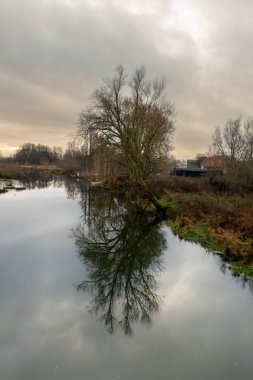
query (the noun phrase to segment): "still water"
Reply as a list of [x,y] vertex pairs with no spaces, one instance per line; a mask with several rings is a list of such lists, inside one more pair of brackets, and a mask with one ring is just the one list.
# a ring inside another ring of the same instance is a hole
[[0,380],[49,380],[53,379],[70,380],[174,380],[253,379],[253,299],[250,285],[234,278],[219,258],[207,253],[197,245],[181,241],[163,224],[151,216],[144,217],[136,213],[134,208],[112,194],[96,188],[80,187],[78,183],[35,178],[25,184],[30,189],[22,192],[10,191],[0,197]]

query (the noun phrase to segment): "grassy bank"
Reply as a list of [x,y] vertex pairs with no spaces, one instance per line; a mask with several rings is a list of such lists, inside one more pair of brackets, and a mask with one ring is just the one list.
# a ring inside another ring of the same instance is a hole
[[[167,225],[180,237],[186,240],[198,243],[210,251],[218,254],[225,260],[230,263],[231,268],[235,273],[253,277],[253,190],[248,183],[241,181],[238,183],[226,177],[214,178],[193,179],[187,178],[178,178],[166,176],[157,178],[150,179],[149,183],[155,195],[165,203],[168,207],[168,214]],[[138,186],[122,181],[115,185],[120,189],[127,189],[128,196],[131,193],[134,200],[141,195],[138,191]],[[145,206],[145,195],[141,203]]]
[[34,170],[48,172],[48,173],[57,174],[64,174],[63,170],[53,165],[26,165],[4,164],[0,164],[0,180],[8,179],[12,179],[21,180],[25,178],[26,174]]
[[178,205],[178,209],[173,208],[173,211],[168,220],[168,224],[176,234],[185,239],[190,241],[197,242],[209,250],[218,253],[231,263],[231,268],[236,272],[252,276],[253,258],[253,197],[249,195],[244,197],[240,196],[231,196],[227,195],[220,196],[212,194],[174,194],[169,197],[168,201]]
[[[230,263],[231,269],[238,274],[243,274],[250,277],[253,277],[253,195],[251,187],[246,183],[238,183],[225,178],[212,178],[200,180],[195,180],[184,178],[172,178],[165,184],[159,184],[160,188],[159,192],[168,203],[168,211],[169,218],[167,222],[175,234],[187,240],[199,243],[208,250],[217,253]],[[154,191],[157,191],[157,184],[153,184]]]

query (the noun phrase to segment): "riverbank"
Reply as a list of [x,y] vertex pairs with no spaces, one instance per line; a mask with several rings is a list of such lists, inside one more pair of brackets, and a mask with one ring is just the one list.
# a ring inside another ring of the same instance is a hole
[[253,275],[253,195],[241,196],[218,195],[209,193],[195,194],[175,194],[170,195],[167,199],[171,213],[167,223],[172,229],[174,233],[186,240],[199,243],[208,250],[217,253],[229,262],[231,269],[236,273],[252,277]]
[[[167,177],[151,179],[149,184],[153,192],[168,208],[168,218],[166,222],[173,232],[181,238],[193,242],[199,243],[209,251],[217,253],[228,263],[235,275],[243,275],[249,277],[253,277],[253,192],[250,186],[244,182],[236,183],[226,178],[207,178],[199,179]],[[126,182],[121,182],[114,185],[120,191],[124,189],[134,202],[138,192],[138,186],[131,193],[131,185]]]
[[[235,274],[242,274],[249,277],[253,277],[253,192],[251,188],[241,182],[236,184],[225,178],[215,179],[207,178],[201,179],[175,178],[167,176],[151,179],[149,184],[153,192],[168,208],[168,215],[167,224],[180,238],[200,244],[208,250],[219,254],[224,260],[228,262]],[[29,172],[36,170],[58,175],[62,175],[66,172],[54,166],[23,166],[7,165],[0,165],[0,179],[24,179]],[[142,196],[136,184],[130,183],[124,178],[106,184],[112,188],[127,195],[133,203],[138,203]],[[79,178],[87,180],[86,176],[81,173]],[[141,203],[147,207],[144,196]]]
[[61,169],[54,165],[25,165],[5,164],[0,164],[0,180],[8,179],[21,180],[25,178],[26,174],[34,170],[46,172],[53,174],[57,174],[59,175],[64,174],[64,170]]
[[200,181],[185,178],[177,179],[172,179],[170,183],[161,192],[164,199],[168,202],[169,216],[167,223],[172,229],[174,233],[186,240],[199,243],[208,250],[219,254],[224,260],[228,262],[234,274],[241,274],[248,277],[253,277],[253,195],[252,190],[247,184],[237,183],[223,177],[215,179],[211,178]]

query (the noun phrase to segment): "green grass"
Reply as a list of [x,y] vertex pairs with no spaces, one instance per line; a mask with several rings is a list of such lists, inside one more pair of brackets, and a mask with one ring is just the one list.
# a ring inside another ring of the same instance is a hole
[[229,265],[229,267],[234,274],[239,276],[243,276],[247,278],[253,278],[253,264],[247,265],[242,261],[239,261],[235,262],[231,262]]
[[200,224],[196,224],[192,226],[191,227],[191,228],[180,227],[170,220],[170,221],[167,222],[168,225],[172,230],[174,234],[187,241],[197,243],[199,244],[208,250],[208,251],[218,253],[216,254],[224,255],[225,247],[210,234],[208,227],[205,226]]
[[[167,220],[167,225],[171,228],[173,233],[183,239],[187,241],[199,244],[203,247],[208,251],[219,255],[223,257],[227,262],[229,260],[225,253],[226,247],[218,241],[215,237],[211,235],[209,230],[207,226],[199,224],[196,224],[190,227],[181,227],[171,220]],[[253,263],[249,264],[242,261],[231,261],[229,263],[229,267],[233,274],[237,276],[240,276],[251,279],[253,278]]]

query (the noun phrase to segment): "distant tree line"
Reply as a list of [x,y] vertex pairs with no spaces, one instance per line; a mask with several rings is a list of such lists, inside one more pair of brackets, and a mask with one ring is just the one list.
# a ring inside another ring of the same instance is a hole
[[63,153],[61,147],[55,147],[51,148],[45,145],[39,144],[26,143],[19,147],[19,148],[13,157],[13,162],[20,164],[29,164],[33,165],[46,164],[53,163],[62,159]]
[[80,170],[88,171],[88,163],[85,167],[85,160],[88,161],[87,147],[85,147],[84,141],[80,142],[80,140],[77,136],[73,141],[68,142],[67,147],[65,151],[60,147],[56,146],[52,148],[46,145],[40,144],[26,143],[22,144],[14,154],[14,155],[6,157],[2,155],[0,150],[0,162],[7,163],[14,163],[22,165],[28,164],[29,165],[40,165],[51,164],[56,163],[67,168],[80,168]]

